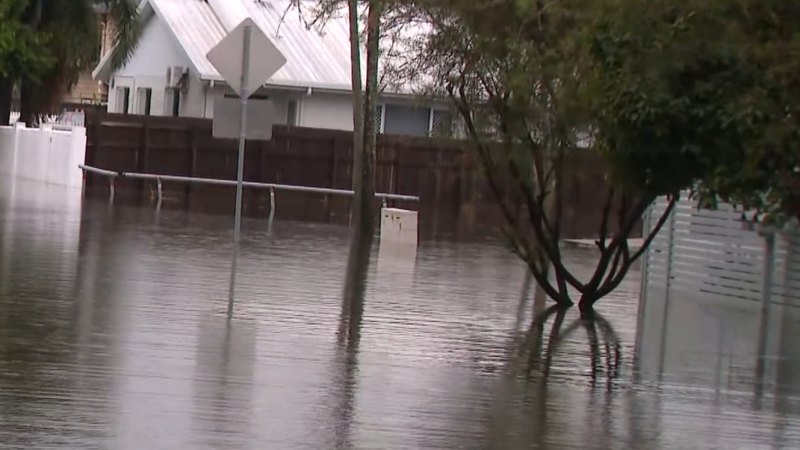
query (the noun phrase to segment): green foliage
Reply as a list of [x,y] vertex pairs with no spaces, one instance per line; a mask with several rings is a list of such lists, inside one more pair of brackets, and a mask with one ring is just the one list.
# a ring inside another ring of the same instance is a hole
[[609,0],[602,2],[591,24],[584,29],[584,39],[593,69],[585,93],[596,119],[598,142],[613,165],[616,178],[630,187],[661,195],[691,188],[705,204],[713,204],[718,198],[768,213],[768,220],[784,221],[789,213],[800,217],[798,114],[800,54],[800,3],[784,0],[697,1],[693,0]]
[[48,46],[49,38],[47,34],[37,32],[21,20],[28,2],[24,0],[0,0],[0,78],[16,79],[23,76],[36,79],[53,65],[54,60]]
[[96,5],[103,4],[109,9],[109,15],[115,23],[114,46],[111,63],[113,69],[118,69],[124,66],[137,48],[141,34],[141,26],[137,13],[138,1],[124,0],[93,0]]
[[[23,120],[30,121],[38,114],[53,113],[59,106],[65,93],[71,89],[83,73],[92,69],[98,58],[101,37],[96,9],[102,6],[115,26],[114,47],[112,55],[112,66],[119,68],[125,63],[135,49],[140,35],[140,27],[135,0],[0,0],[16,2],[24,5],[21,10],[22,21],[34,36],[31,47],[48,53],[50,57],[44,71],[33,77],[28,70],[17,74],[22,86],[22,100]],[[25,52],[13,52],[16,57],[25,56]]]
[[[592,21],[600,0],[420,0],[425,21],[432,28],[416,46],[416,60],[406,63],[407,73],[444,87],[442,94],[449,96],[458,111],[492,193],[507,224],[506,236],[512,249],[528,266],[533,277],[550,298],[564,306],[573,304],[573,296],[578,295],[583,311],[590,311],[596,301],[615,289],[643,251],[629,249],[627,242],[646,208],[656,196],[652,189],[643,189],[630,182],[610,183],[603,204],[596,206],[604,211],[598,224],[597,245],[599,256],[594,274],[581,280],[564,262],[560,247],[565,185],[581,183],[567,175],[572,157],[587,158],[612,134],[599,122],[594,109],[604,105],[594,98],[602,91],[601,81],[594,81],[593,65],[582,32]],[[656,230],[665,222],[660,220]]]

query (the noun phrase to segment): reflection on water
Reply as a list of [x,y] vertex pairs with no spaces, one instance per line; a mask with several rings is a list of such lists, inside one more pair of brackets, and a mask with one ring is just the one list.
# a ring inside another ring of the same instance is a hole
[[[635,272],[614,296],[604,301],[594,322],[582,321],[576,311],[545,310],[534,320],[531,305],[518,309],[525,278],[522,266],[501,247],[476,243],[427,243],[408,255],[397,249],[375,248],[364,303],[355,309],[341,305],[342,279],[347,259],[347,230],[323,226],[276,222],[270,234],[265,221],[245,222],[236,319],[225,318],[230,227],[228,218],[187,215],[177,212],[113,208],[105,204],[81,203],[79,194],[7,181],[0,197],[0,447],[21,448],[432,448],[787,448],[800,446],[795,359],[771,358],[767,388],[756,396],[753,347],[748,312],[713,305],[673,307],[670,320],[681,324],[665,343],[665,354],[656,340],[643,339],[640,380],[633,372],[638,276]],[[786,355],[796,319],[787,321],[767,351]],[[570,264],[588,271],[591,252],[569,249]]]

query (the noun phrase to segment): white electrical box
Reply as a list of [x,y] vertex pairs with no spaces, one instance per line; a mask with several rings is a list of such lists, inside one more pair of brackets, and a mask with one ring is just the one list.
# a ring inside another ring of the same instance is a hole
[[389,242],[399,244],[406,244],[416,247],[418,242],[418,212],[414,211],[392,208],[382,208],[381,213],[382,218],[381,225],[381,242]]

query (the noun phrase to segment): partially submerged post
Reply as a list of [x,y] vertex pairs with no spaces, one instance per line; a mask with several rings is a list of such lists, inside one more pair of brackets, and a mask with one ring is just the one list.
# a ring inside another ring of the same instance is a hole
[[262,84],[286,63],[286,59],[283,55],[252,20],[248,18],[243,21],[206,55],[209,60],[238,95],[241,103],[240,110],[238,161],[237,168],[237,181],[233,248],[227,313],[229,318],[233,315],[236,276],[241,223],[245,141],[248,137],[247,114],[247,100]]

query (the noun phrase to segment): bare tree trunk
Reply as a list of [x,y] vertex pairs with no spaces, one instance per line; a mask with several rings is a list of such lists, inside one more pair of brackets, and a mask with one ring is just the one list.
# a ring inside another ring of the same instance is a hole
[[370,0],[368,8],[367,31],[367,78],[365,95],[362,94],[357,0],[349,0],[351,43],[351,59],[353,80],[354,124],[354,159],[353,182],[354,198],[351,216],[351,238],[343,301],[347,309],[353,311],[359,310],[362,303],[371,247],[373,242],[376,217],[375,210],[375,171],[376,135],[375,118],[378,87],[378,66],[380,27],[380,18],[382,10],[381,0]]
[[4,77],[3,79],[0,79],[0,126],[5,126],[10,124],[10,116],[12,104],[13,81]]
[[[533,312],[534,316],[541,314],[546,308],[547,301],[548,297],[546,292],[542,286],[537,283],[535,292],[534,297],[533,308]],[[546,262],[543,266],[545,270],[549,271],[550,265]]]
[[20,112],[19,123],[25,123],[28,127],[33,127],[37,125],[36,96],[36,88],[30,80],[23,79],[20,83]]
[[379,92],[378,81],[378,61],[380,50],[379,46],[380,36],[380,22],[382,11],[382,0],[370,0],[367,21],[367,65],[365,99],[365,112],[364,116],[362,153],[363,151],[362,182],[360,195],[356,192],[362,207],[362,215],[361,220],[364,231],[373,235],[376,217],[375,210],[375,172],[377,131],[376,127],[377,97]]
[[352,181],[354,191],[360,185],[363,162],[363,154],[362,150],[363,140],[364,113],[363,90],[361,63],[361,47],[358,5],[358,0],[348,0],[348,8],[350,31],[351,75],[351,83],[353,107],[353,124],[354,128],[353,147],[353,164]]

